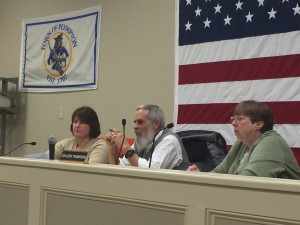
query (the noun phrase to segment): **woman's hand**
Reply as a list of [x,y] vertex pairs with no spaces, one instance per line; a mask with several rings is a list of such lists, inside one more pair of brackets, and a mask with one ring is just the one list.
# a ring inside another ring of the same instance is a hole
[[199,168],[194,164],[194,165],[189,166],[186,171],[199,172],[200,172]]

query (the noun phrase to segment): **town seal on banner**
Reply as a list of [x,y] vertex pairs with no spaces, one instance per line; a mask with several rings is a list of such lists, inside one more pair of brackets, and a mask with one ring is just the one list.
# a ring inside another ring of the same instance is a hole
[[45,36],[43,44],[44,56],[44,66],[48,74],[47,79],[50,83],[54,83],[57,84],[62,83],[67,80],[67,72],[70,66],[71,61],[72,57],[72,49],[73,47],[71,39],[67,33],[63,31],[58,29],[57,31],[53,33],[49,36]]

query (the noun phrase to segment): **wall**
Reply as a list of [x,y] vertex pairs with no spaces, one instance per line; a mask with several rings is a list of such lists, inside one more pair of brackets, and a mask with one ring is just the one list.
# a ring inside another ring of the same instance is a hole
[[[152,1],[142,0],[54,0],[50,1],[40,0],[12,0],[0,2],[0,27],[1,31],[0,54],[0,77],[19,77],[21,32],[21,20],[58,14],[82,9],[98,5],[102,7],[100,47],[99,82],[98,90],[67,93],[20,93],[18,104],[17,115],[8,116],[6,138],[6,152],[22,142],[37,141],[37,146],[24,146],[12,155],[18,156],[47,150],[47,141],[49,136],[55,134],[59,140],[71,136],[69,128],[71,114],[75,108],[84,105],[90,105],[97,111],[102,127],[102,134],[106,134],[109,128],[115,127],[122,130],[121,119],[127,119],[127,126],[126,131],[129,136],[133,136],[133,118],[136,106],[146,103],[153,103],[161,106],[165,113],[167,122],[173,121],[174,84],[175,1],[167,0],[156,0]],[[64,110],[64,119],[59,119],[59,110],[62,106]]]

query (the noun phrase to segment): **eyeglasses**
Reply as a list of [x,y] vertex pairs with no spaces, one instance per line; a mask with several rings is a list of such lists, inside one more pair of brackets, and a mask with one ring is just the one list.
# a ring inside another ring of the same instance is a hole
[[244,116],[233,116],[231,117],[230,118],[230,123],[233,123],[235,120],[235,123],[239,124],[240,123],[244,120],[250,117]]

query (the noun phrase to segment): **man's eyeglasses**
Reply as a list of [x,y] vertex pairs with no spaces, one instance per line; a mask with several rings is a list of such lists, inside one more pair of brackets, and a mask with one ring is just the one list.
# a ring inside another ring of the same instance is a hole
[[230,123],[233,123],[235,120],[235,123],[239,124],[240,123],[244,120],[250,117],[244,116],[233,116],[231,117],[230,118]]

